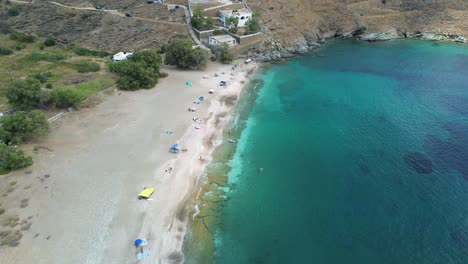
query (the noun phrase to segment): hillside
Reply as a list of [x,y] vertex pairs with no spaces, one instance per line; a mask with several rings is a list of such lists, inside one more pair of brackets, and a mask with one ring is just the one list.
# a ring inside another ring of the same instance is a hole
[[[87,2],[73,1],[64,1],[62,4],[80,8],[68,8],[45,2],[39,2],[31,4],[15,4],[14,6],[19,9],[19,16],[8,16],[6,10],[11,7],[3,4],[3,11],[0,20],[13,29],[38,34],[39,36],[55,38],[61,42],[79,44],[91,48],[109,51],[128,50],[133,51],[145,48],[156,48],[167,42],[167,40],[177,35],[188,35],[183,10],[168,11],[166,6],[154,5],[147,5],[141,1],[118,1],[128,3],[124,5],[105,5],[106,9],[118,9],[118,11],[107,11],[95,10],[93,4]],[[139,18],[124,16],[128,11]]]
[[[426,39],[456,40],[460,36],[468,36],[468,1],[464,0],[248,0],[247,3],[251,9],[260,13],[263,21],[263,30],[268,36],[267,40],[249,49],[250,55],[259,53],[263,60],[279,59],[310,51],[328,38],[341,37],[349,37],[354,35],[387,32],[383,34],[366,35],[367,40],[378,40],[409,36],[420,36],[420,32],[436,33],[421,36]],[[66,43],[75,43],[92,48],[113,51],[124,49],[131,50],[160,46],[176,35],[187,35],[188,31],[184,19],[183,9],[169,11],[166,5],[148,4],[141,0],[122,0],[118,1],[104,0],[95,1],[77,0],[57,0],[64,5],[82,8],[80,9],[71,9],[40,1],[30,4],[18,4],[20,11],[19,16],[8,16],[6,11],[8,7],[4,3],[1,18],[14,29],[38,34],[42,36],[53,37]],[[104,11],[93,10],[96,4],[115,11]],[[169,0],[165,3],[186,4],[187,0]],[[126,12],[131,12],[135,17],[125,17]]]
[[[339,37],[348,37],[352,35],[387,32],[384,36],[377,34],[371,35],[369,40],[386,39],[409,36],[419,36],[420,32],[437,33],[422,35],[428,39],[450,39],[454,40],[459,36],[468,36],[468,1],[460,0],[251,0],[247,2],[251,8],[261,14],[264,25],[264,29],[271,38],[266,44],[268,52],[265,56],[270,56],[273,52],[273,58],[280,56],[285,57],[308,51],[315,48],[317,44],[328,38]],[[265,50],[265,47],[257,47],[251,51]]]

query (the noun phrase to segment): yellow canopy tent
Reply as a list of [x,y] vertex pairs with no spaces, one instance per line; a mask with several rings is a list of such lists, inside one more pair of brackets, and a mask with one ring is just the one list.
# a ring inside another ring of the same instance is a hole
[[155,188],[147,188],[145,189],[141,192],[138,194],[138,198],[140,199],[144,198],[147,199],[152,195],[155,190]]

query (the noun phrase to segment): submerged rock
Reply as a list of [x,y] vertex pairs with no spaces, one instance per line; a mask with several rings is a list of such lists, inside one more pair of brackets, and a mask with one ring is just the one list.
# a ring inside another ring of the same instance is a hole
[[432,168],[432,161],[428,159],[425,155],[419,152],[412,152],[405,155],[404,159],[407,165],[415,170],[417,173],[422,174],[428,174],[432,173],[433,169]]

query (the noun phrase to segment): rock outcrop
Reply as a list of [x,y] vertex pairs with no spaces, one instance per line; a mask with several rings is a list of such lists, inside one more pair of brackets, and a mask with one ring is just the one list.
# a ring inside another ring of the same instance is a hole
[[[331,38],[343,38],[356,37],[362,40],[371,41],[383,41],[401,38],[417,38],[429,40],[451,41],[464,43],[468,34],[468,2],[460,0],[344,0],[249,0],[248,4],[255,11],[260,12],[263,23],[263,31],[271,37],[262,46],[255,46],[249,52],[249,56],[258,53],[258,60],[279,60],[310,51],[317,47],[313,43],[322,43]],[[276,43],[272,47],[271,43]]]
[[395,39],[403,37],[403,36],[399,34],[395,28],[382,32],[371,33],[361,34],[363,35],[359,36],[359,39],[367,41],[383,41]]

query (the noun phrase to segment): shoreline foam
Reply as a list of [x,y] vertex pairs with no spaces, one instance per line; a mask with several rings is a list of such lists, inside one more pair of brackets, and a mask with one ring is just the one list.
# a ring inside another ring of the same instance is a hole
[[[207,166],[205,175],[199,182],[198,190],[193,196],[191,201],[193,212],[189,215],[193,216],[188,223],[189,229],[185,238],[184,249],[184,254],[188,255],[187,264],[194,263],[211,263],[215,248],[215,233],[219,219],[219,210],[228,198],[228,194],[233,185],[228,182],[228,175],[231,169],[229,162],[232,158],[238,146],[240,137],[245,128],[245,121],[254,105],[254,101],[257,97],[257,88],[259,84],[257,79],[251,78],[242,91],[239,101],[236,105],[228,125],[230,133],[226,132],[223,136],[223,143],[218,146],[214,151],[212,156],[214,160]],[[235,143],[227,142],[230,138],[235,140]]]
[[[206,167],[211,160],[211,156],[215,149],[221,144],[223,133],[233,116],[233,112],[241,91],[248,79],[258,67],[255,63],[244,66],[237,72],[233,75],[234,79],[228,80],[228,88],[219,88],[210,99],[210,104],[208,110],[202,113],[197,113],[208,117],[198,117],[204,120],[199,130],[191,126],[178,141],[184,146],[189,146],[189,152],[178,155],[182,155],[171,164],[179,170],[171,176],[177,179],[177,190],[174,189],[170,201],[171,205],[176,205],[168,216],[173,215],[167,230],[159,230],[160,225],[155,225],[154,215],[150,214],[145,218],[139,233],[151,237],[152,234],[159,233],[158,238],[152,241],[155,246],[150,248],[149,254],[151,260],[158,260],[164,263],[164,259],[176,262],[183,262],[183,254],[182,250],[187,229],[188,221],[190,218],[190,200],[200,179],[203,175]],[[159,212],[153,212],[155,215]],[[171,195],[168,191],[167,195]]]

